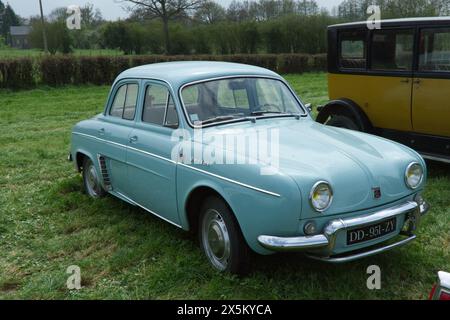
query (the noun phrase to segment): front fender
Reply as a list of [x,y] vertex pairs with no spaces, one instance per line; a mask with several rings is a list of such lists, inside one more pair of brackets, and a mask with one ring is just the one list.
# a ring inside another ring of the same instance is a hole
[[179,165],[177,171],[177,189],[179,202],[178,205],[181,224],[184,229],[189,230],[189,225],[188,216],[186,210],[186,204],[192,191],[200,187],[207,187],[218,193],[227,203],[233,212],[237,220],[247,244],[256,252],[262,254],[270,254],[271,252],[263,248],[257,241],[258,236],[266,234],[285,236],[291,236],[298,235],[302,206],[301,195],[295,182],[289,176],[266,177],[273,180],[273,186],[279,186],[283,185],[282,190],[274,187],[275,191],[279,192],[279,197],[261,192],[245,187],[234,182],[227,181],[220,178],[193,170],[187,166]]

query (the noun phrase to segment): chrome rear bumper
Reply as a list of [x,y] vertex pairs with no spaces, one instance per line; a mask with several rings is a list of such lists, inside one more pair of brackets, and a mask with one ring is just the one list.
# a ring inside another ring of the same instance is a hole
[[[289,251],[312,251],[319,249],[327,254],[310,256],[313,258],[328,262],[337,263],[347,262],[359,259],[386,251],[406,244],[415,239],[417,237],[413,234],[417,227],[421,217],[429,210],[429,206],[426,202],[420,203],[413,201],[409,201],[403,204],[364,216],[346,219],[337,219],[330,221],[324,229],[323,234],[313,236],[291,237],[279,237],[262,235],[258,237],[258,242],[265,248],[272,251],[282,252]],[[393,244],[387,246],[356,254],[339,257],[332,257],[332,253],[336,246],[336,240],[339,233],[352,229],[369,225],[402,215],[408,215],[409,219],[405,223],[406,230],[403,234],[407,235],[407,238]]]

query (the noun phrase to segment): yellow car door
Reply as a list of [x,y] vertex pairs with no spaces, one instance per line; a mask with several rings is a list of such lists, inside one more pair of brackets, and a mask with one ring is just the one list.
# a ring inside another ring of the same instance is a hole
[[371,75],[366,81],[366,88],[368,95],[366,107],[366,111],[374,126],[381,128],[408,131],[412,130],[411,117],[411,100],[412,74],[415,30],[411,28],[398,28],[388,29],[384,28],[380,30],[374,30],[371,41],[370,67]]
[[450,90],[450,28],[425,28],[420,31],[419,60],[418,67],[418,71],[414,80],[413,90],[412,111],[413,126],[414,132],[439,136],[450,137],[450,98],[449,94]]
[[[380,30],[374,30],[371,34],[368,49],[363,45],[366,40],[366,32],[356,31],[344,31],[340,33],[339,57],[341,69],[339,73],[329,73],[329,91],[330,99],[335,100],[343,98],[350,99],[358,105],[368,117],[374,127],[379,128],[406,131],[412,131],[411,114],[411,95],[413,75],[413,60],[415,28],[384,28]],[[365,71],[366,56],[368,56],[367,68]]]

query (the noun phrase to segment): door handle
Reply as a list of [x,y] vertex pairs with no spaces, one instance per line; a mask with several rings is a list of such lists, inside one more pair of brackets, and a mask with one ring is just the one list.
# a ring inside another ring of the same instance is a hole
[[414,79],[413,83],[416,84],[420,84],[421,83],[421,79]]
[[408,79],[404,79],[399,82],[404,83],[408,84],[410,81],[410,79],[406,78]]
[[105,134],[105,130],[106,129],[102,128],[98,130],[98,132],[100,135],[104,135]]
[[134,143],[138,141],[138,137],[136,136],[132,136],[134,137],[130,137],[129,141],[130,143]]

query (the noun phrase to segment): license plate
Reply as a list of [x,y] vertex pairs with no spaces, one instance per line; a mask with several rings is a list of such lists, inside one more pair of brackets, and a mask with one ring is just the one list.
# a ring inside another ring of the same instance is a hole
[[388,234],[393,233],[396,229],[396,225],[397,221],[396,218],[394,218],[372,225],[366,226],[362,228],[359,228],[347,231],[347,245],[352,245],[364,242],[382,237]]

